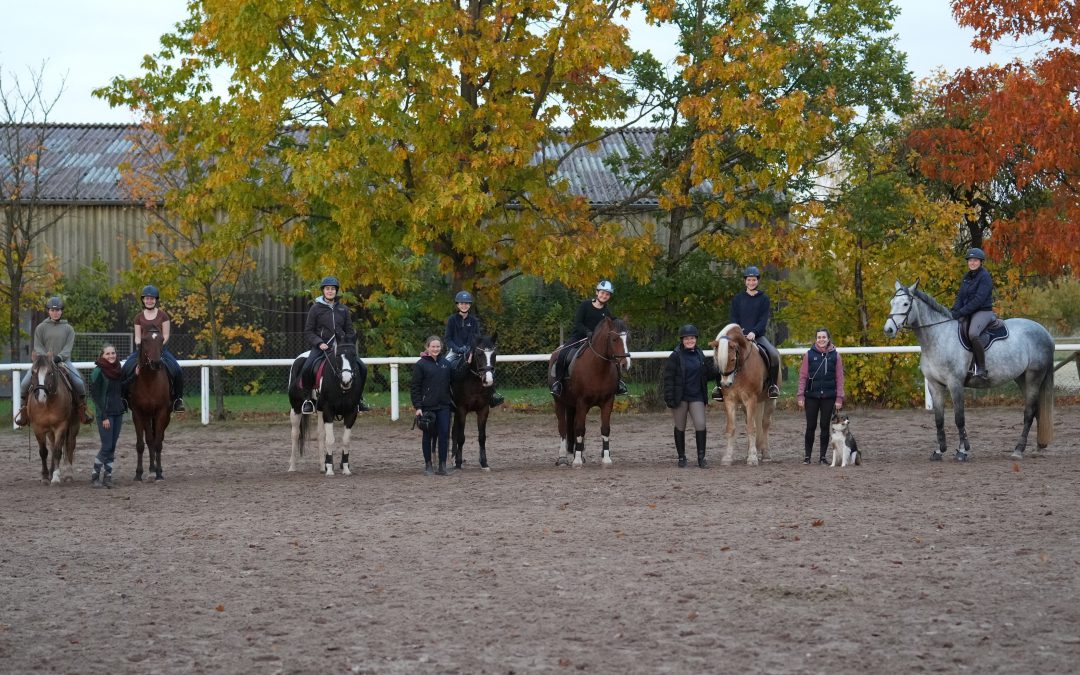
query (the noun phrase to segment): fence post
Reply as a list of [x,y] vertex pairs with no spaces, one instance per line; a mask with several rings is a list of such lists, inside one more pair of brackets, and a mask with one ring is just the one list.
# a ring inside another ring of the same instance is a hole
[[395,363],[390,363],[390,396],[391,420],[396,421],[400,418],[399,401],[399,364]]
[[21,396],[21,382],[22,376],[20,370],[12,370],[12,428],[17,430],[19,426],[15,424],[15,418],[22,405]]
[[210,389],[209,385],[210,377],[210,367],[205,365],[200,368],[200,391],[201,423],[204,425],[208,425],[210,421],[210,413],[209,409],[210,403]]

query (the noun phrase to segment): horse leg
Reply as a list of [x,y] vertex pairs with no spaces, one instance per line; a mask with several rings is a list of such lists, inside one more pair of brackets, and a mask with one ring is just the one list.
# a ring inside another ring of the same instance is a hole
[[761,405],[756,398],[750,398],[745,405],[745,421],[748,440],[748,449],[747,466],[759,466],[759,460],[757,444],[757,440],[760,422],[760,414],[759,409]]
[[324,471],[326,476],[334,476],[333,465],[333,455],[335,439],[334,437],[333,416],[327,421],[325,414],[323,420],[323,432],[321,435],[321,445],[323,450],[324,460]]
[[726,417],[726,426],[725,430],[726,440],[726,447],[720,462],[722,466],[728,466],[732,464],[735,444],[737,405],[734,399],[734,395],[732,392],[724,401]]
[[304,433],[303,422],[304,416],[290,408],[291,440],[291,449],[289,466],[288,471],[293,473],[296,469],[296,462],[302,451],[302,434]]
[[143,481],[143,454],[145,446],[145,421],[141,415],[137,414],[133,411],[132,415],[135,428],[136,436],[137,463],[135,481]]
[[342,445],[341,458],[341,470],[343,475],[348,476],[352,475],[349,464],[349,452],[351,440],[351,428],[355,422],[357,413],[355,412],[345,416],[344,420],[344,427],[341,444]]
[[572,430],[574,441],[574,458],[571,464],[572,467],[579,468],[583,466],[584,462],[584,438],[586,423],[586,419],[588,410],[578,406],[568,407],[568,427],[572,426]]
[[569,465],[569,456],[567,424],[567,416],[570,414],[567,406],[564,405],[559,398],[555,398],[555,411],[556,413],[560,438],[560,451],[555,465]]
[[931,454],[930,459],[933,461],[940,461],[943,457],[946,450],[946,436],[944,426],[944,403],[946,391],[944,384],[933,380],[926,380],[931,392],[931,401],[934,413],[936,433],[938,445],[938,449]]
[[45,434],[35,432],[35,436],[39,444],[39,451],[42,467],[41,479],[43,483],[48,484],[50,481],[50,472],[48,463],[49,453]]
[[964,404],[964,388],[962,383],[958,383],[950,387],[950,395],[953,401],[954,421],[957,428],[959,438],[957,450],[954,459],[960,462],[966,462],[969,458],[970,446],[966,431]]
[[1022,433],[1011,455],[1012,459],[1021,460],[1026,447],[1030,428],[1038,413],[1039,399],[1039,382],[1033,382],[1032,371],[1028,371],[1015,379],[1016,383],[1024,395],[1024,421]]
[[[76,426],[69,426],[64,436],[64,443],[63,447],[64,453],[64,462],[66,466],[66,475],[64,479],[67,483],[74,481],[75,470],[73,464],[78,427]],[[82,420],[76,419],[73,424],[80,424]]]
[[489,471],[490,467],[488,463],[486,452],[486,426],[490,412],[490,407],[484,406],[476,413],[477,429],[477,437],[479,448],[479,458],[481,470]]
[[610,399],[601,406],[601,433],[602,443],[601,466],[608,466],[612,464],[610,453],[610,418],[614,402],[614,398]]
[[452,446],[451,450],[456,468],[461,469],[463,465],[463,454],[464,432],[465,420],[467,416],[467,412],[462,405],[458,405],[455,409],[452,428]]
[[776,399],[767,399],[761,407],[758,442],[760,457],[762,462],[771,461],[769,453],[769,433],[771,426],[771,418],[776,406]]

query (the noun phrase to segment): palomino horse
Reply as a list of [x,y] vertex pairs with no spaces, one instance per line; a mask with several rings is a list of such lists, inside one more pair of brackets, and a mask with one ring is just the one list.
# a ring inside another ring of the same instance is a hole
[[714,360],[720,375],[720,385],[724,391],[724,403],[726,415],[726,449],[721,459],[721,465],[732,465],[735,440],[738,406],[744,407],[749,448],[746,464],[753,466],[769,459],[769,443],[768,436],[776,401],[769,398],[767,390],[768,364],[756,344],[744,336],[740,325],[732,323],[724,327],[710,344],[714,349]]
[[[585,347],[572,363],[560,396],[555,398],[555,408],[561,442],[557,464],[569,465],[568,433],[572,428],[574,436],[574,468],[583,465],[584,439],[587,412],[593,407],[600,407],[602,448],[601,465],[610,465],[610,419],[619,380],[619,368],[629,370],[631,363],[626,325],[621,320],[605,317],[595,328]],[[557,350],[551,357],[552,362],[561,356]],[[562,349],[576,349],[576,343]]]
[[453,455],[456,467],[460,469],[463,464],[462,448],[465,441],[465,423],[468,412],[476,412],[477,436],[480,466],[485,471],[489,470],[486,452],[486,426],[490,411],[489,398],[489,389],[495,386],[496,344],[496,336],[480,336],[472,343],[469,353],[465,357],[468,361],[464,368],[458,369],[455,374],[452,387],[453,398],[455,406],[452,431]]
[[[364,386],[363,369],[358,369],[355,348],[349,345],[343,345],[327,351],[326,358],[320,366],[323,372],[314,392],[316,396],[316,414],[306,416],[300,412],[304,397],[300,381],[300,374],[308,353],[304,352],[296,358],[290,372],[289,390],[292,449],[288,471],[295,471],[299,457],[303,455],[306,436],[316,432],[317,427],[309,424],[309,419],[320,415],[323,423],[318,438],[320,453],[323,457],[323,468],[326,476],[334,476],[333,459],[335,440],[334,423],[337,418],[344,422],[340,467],[342,475],[351,475],[349,464],[349,445],[351,438],[351,430],[357,418],[361,397]],[[359,370],[360,377],[354,375]]]
[[[888,318],[884,326],[885,335],[893,338],[905,325],[911,327],[921,348],[920,368],[930,388],[937,432],[938,448],[929,459],[941,460],[947,448],[944,427],[944,399],[947,390],[953,402],[954,420],[960,438],[955,460],[967,461],[971,449],[965,426],[964,392],[970,355],[960,342],[956,320],[952,319],[950,311],[917,287],[918,282],[907,288],[897,280]],[[1038,420],[1037,443],[1039,449],[1044,449],[1053,440],[1054,340],[1043,326],[1029,319],[1013,318],[1004,321],[1009,337],[997,347],[986,349],[986,365],[991,380],[984,386],[993,387],[1012,381],[1018,385],[1024,396],[1024,429],[1011,455],[1015,459],[1022,459],[1032,421]]]
[[[60,365],[56,364],[52,355],[38,354],[35,358],[31,372],[29,398],[27,402],[27,415],[34,434],[38,442],[42,466],[42,481],[48,483],[55,485],[62,481],[74,481],[73,461],[77,435],[81,424],[81,418],[68,376]],[[66,469],[66,476],[61,473],[61,455]],[[46,463],[51,449],[51,467]]]
[[154,473],[154,480],[164,480],[161,454],[165,431],[171,420],[172,405],[170,391],[170,376],[161,359],[164,341],[161,331],[151,329],[144,332],[138,345],[136,374],[128,389],[128,398],[136,436],[137,462],[135,481],[143,481],[143,449],[149,447],[149,470]]

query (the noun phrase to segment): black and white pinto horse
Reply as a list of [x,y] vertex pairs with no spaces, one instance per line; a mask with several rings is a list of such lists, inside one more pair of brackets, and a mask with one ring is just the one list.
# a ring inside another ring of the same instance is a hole
[[452,432],[452,452],[456,467],[460,469],[464,463],[462,450],[465,440],[465,423],[468,412],[475,412],[476,418],[480,468],[486,471],[490,470],[486,452],[486,426],[490,411],[489,392],[495,385],[496,345],[496,335],[477,337],[464,357],[468,362],[456,372],[452,385],[452,391],[454,403],[454,414]]
[[[950,311],[917,287],[918,282],[909,287],[896,280],[889,316],[884,326],[885,335],[893,337],[905,326],[911,327],[921,348],[920,368],[930,388],[937,432],[938,448],[931,456],[931,460],[940,460],[946,451],[944,424],[944,399],[947,390],[952,400],[955,422],[960,438],[955,460],[964,462],[969,458],[970,446],[965,426],[964,397],[970,354],[960,342],[956,320],[952,319]],[[986,350],[986,366],[990,376],[989,388],[1013,381],[1019,386],[1024,398],[1024,429],[1011,455],[1015,460],[1023,457],[1032,421],[1038,420],[1037,443],[1039,449],[1044,449],[1053,440],[1054,342],[1048,331],[1040,324],[1022,317],[1004,320],[1009,332],[1007,339]]]
[[363,369],[358,368],[355,349],[348,346],[327,350],[326,359],[316,366],[316,370],[322,370],[313,393],[317,411],[311,415],[301,414],[301,408],[304,398],[299,382],[300,373],[307,356],[306,352],[297,357],[291,368],[288,389],[291,408],[290,413],[292,445],[289,468],[290,472],[295,471],[298,459],[304,452],[305,439],[315,432],[318,425],[309,422],[321,417],[322,425],[318,438],[320,453],[323,457],[323,466],[326,476],[334,476],[333,456],[335,443],[334,422],[338,419],[343,420],[344,428],[341,443],[340,471],[344,475],[351,475],[349,464],[349,445],[351,438],[351,430],[356,420],[364,384]]

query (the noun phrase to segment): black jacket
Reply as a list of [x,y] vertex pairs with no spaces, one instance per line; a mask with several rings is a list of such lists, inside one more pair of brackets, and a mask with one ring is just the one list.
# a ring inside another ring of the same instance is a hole
[[993,311],[993,284],[990,274],[984,267],[980,266],[976,270],[965,273],[954,304],[952,308],[953,318],[961,318],[970,316],[976,312],[984,310]]
[[769,298],[763,291],[759,291],[753,296],[749,295],[745,290],[735,295],[732,301],[730,316],[730,321],[741,326],[744,333],[754,332],[756,336],[764,336],[767,325],[771,315],[771,306]]
[[[685,388],[685,376],[682,355],[683,349],[680,344],[668,357],[663,372],[663,396],[665,404],[668,408],[676,408],[682,400]],[[704,395],[704,402],[708,404],[709,392],[708,382],[717,377],[718,373],[712,358],[706,358],[703,352],[700,348],[695,347],[694,354],[701,359],[702,366],[700,370],[701,388]]]
[[348,308],[339,302],[330,305],[321,297],[314,302],[307,315],[304,331],[305,341],[313,348],[318,348],[321,343],[331,344],[331,340],[336,336],[338,345],[356,345],[356,334]]
[[464,354],[472,347],[473,343],[481,334],[481,324],[477,316],[470,311],[464,320],[459,313],[455,312],[448,318],[443,341],[445,349]]
[[451,382],[453,377],[454,369],[441,354],[437,360],[424,353],[414,365],[410,391],[413,409],[420,409],[424,411],[448,408],[452,406],[451,392]]
[[586,300],[581,303],[575,315],[574,324],[574,330],[569,341],[574,342],[588,337],[595,329],[598,324],[606,317],[611,317],[613,314],[606,303],[601,309],[597,309],[593,304],[593,300]]

